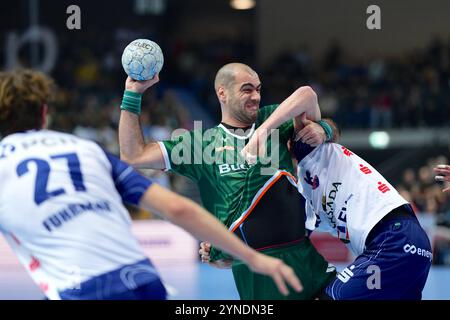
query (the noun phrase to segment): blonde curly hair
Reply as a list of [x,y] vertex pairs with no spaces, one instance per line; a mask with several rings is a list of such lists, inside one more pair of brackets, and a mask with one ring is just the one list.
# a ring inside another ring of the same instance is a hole
[[42,118],[43,106],[48,103],[52,96],[54,85],[53,80],[42,72],[24,69],[26,70],[16,70],[5,72],[0,72],[0,135],[5,136],[12,133],[35,129],[40,129],[42,126]]

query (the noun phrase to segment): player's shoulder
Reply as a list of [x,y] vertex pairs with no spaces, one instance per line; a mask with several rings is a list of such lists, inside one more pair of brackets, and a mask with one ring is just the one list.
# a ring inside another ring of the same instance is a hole
[[198,128],[193,130],[181,129],[174,131],[170,139],[168,140],[176,141],[181,139],[186,140],[184,139],[205,141],[205,136],[208,141],[210,137],[222,134],[222,132],[219,128],[219,126],[214,126],[216,127],[208,128]]
[[64,132],[49,130],[42,130],[39,131],[43,138],[54,139],[52,140],[57,140],[63,144],[65,143],[70,144],[77,146],[82,149],[86,149],[90,150],[95,151],[103,150],[97,142],[80,137],[73,134]]
[[26,152],[30,149],[30,152],[36,152],[36,148],[44,148],[41,150],[66,150],[72,148],[75,150],[82,150],[98,152],[101,148],[96,142],[81,138],[69,133],[44,129],[42,130],[33,130],[25,132],[12,134],[6,137],[0,142],[3,149],[9,149],[16,152]]

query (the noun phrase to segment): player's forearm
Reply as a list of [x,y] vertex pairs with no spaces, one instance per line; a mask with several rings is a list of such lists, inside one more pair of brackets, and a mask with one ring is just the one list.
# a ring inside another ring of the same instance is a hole
[[157,185],[152,185],[143,196],[141,203],[144,208],[153,209],[161,213],[172,222],[185,229],[198,239],[207,241],[237,258],[247,263],[251,262],[256,252],[252,250],[248,247],[234,235],[228,231],[222,223],[201,207],[192,201],[167,190]]
[[295,118],[306,112],[307,118],[313,121],[321,120],[321,115],[316,93],[311,88],[306,86],[307,87],[301,87],[279,105],[279,106],[272,114],[259,128],[261,130],[269,130],[277,128],[287,121]]
[[143,152],[144,148],[144,142],[139,121],[139,116],[133,113],[126,111],[121,111],[120,119],[119,124],[119,137],[120,155],[122,160],[132,163],[134,159],[139,158]]
[[185,216],[178,219],[179,225],[189,230],[198,239],[204,240],[209,242],[215,246],[221,249],[244,262],[249,264],[255,252],[248,247],[240,240],[220,223],[220,222],[209,213],[195,203],[191,202],[191,206],[189,206],[185,212]]

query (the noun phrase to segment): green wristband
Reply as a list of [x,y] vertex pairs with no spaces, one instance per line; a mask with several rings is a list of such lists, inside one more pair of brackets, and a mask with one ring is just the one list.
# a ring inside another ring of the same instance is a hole
[[135,92],[127,90],[125,90],[124,94],[122,99],[121,110],[126,110],[139,116],[141,112],[141,106],[142,94],[140,93]]
[[333,136],[333,130],[331,126],[325,121],[323,120],[319,120],[317,123],[323,128],[326,134],[326,142],[328,142],[332,140]]

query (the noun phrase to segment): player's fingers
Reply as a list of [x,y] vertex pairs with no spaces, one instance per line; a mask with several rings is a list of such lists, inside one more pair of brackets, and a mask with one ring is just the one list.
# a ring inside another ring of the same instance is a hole
[[306,127],[304,128],[297,133],[295,140],[298,141],[300,140],[306,135],[312,131],[310,127]]
[[450,170],[442,168],[436,168],[438,167],[434,168],[433,167],[433,171],[437,173],[450,173]]
[[450,175],[450,170],[442,169],[438,169],[434,168],[434,172],[438,174],[446,175]]
[[303,290],[303,287],[300,280],[298,278],[292,269],[293,268],[291,268],[287,266],[283,266],[282,270],[282,274],[284,278],[288,283],[295,291],[299,292]]
[[311,147],[315,147],[321,144],[322,142],[320,138],[316,137],[312,137],[310,138],[303,143],[310,145]]
[[450,181],[450,176],[446,176],[438,175],[436,177],[435,175],[435,180],[439,182]]
[[241,154],[247,163],[251,165],[255,163],[256,163],[257,160],[256,151],[252,151],[251,153],[247,147],[248,145],[243,149],[242,148]]
[[199,252],[201,255],[208,256],[210,255],[210,250],[208,249],[203,248],[199,250]]
[[288,295],[289,292],[287,287],[280,273],[279,272],[275,272],[272,277],[277,286],[279,291],[284,295]]
[[210,248],[205,246],[204,244],[204,246],[200,248],[199,252],[200,256],[204,257],[208,257],[209,260],[210,252]]
[[202,257],[201,262],[204,263],[210,264],[210,260],[209,259],[205,259],[203,258]]
[[305,143],[307,143],[308,140],[313,139],[318,137],[318,135],[314,132],[312,131],[308,133],[302,138],[302,142]]
[[450,187],[446,187],[448,188],[443,189],[443,193],[444,192],[450,191]]

